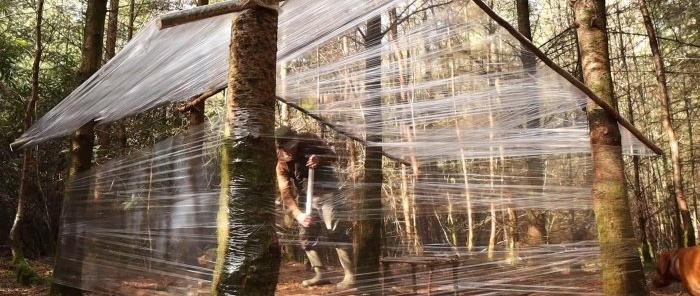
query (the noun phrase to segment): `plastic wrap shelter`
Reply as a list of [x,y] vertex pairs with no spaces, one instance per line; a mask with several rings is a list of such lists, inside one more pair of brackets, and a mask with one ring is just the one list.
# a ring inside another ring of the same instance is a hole
[[[352,222],[358,215],[356,189],[374,185],[382,188],[381,205],[367,215],[382,222],[382,267],[369,289],[389,295],[590,295],[601,294],[595,220],[592,213],[590,144],[585,110],[590,98],[577,86],[546,65],[472,1],[435,1],[428,3],[400,0],[288,0],[281,4],[278,35],[277,96],[288,105],[303,112],[283,112],[281,120],[297,129],[318,132],[334,151],[342,205],[337,206],[337,215]],[[61,225],[59,255],[54,280],[62,284],[109,295],[208,295],[216,256],[217,215],[220,191],[219,147],[223,145],[220,118],[210,117],[209,122],[136,153],[98,165],[69,184],[68,191],[89,192],[89,201],[65,201]],[[102,68],[23,134],[15,143],[32,146],[48,139],[67,135],[92,119],[102,125],[167,103],[184,100],[225,87],[232,13],[160,30],[153,21]],[[302,289],[298,282],[313,275],[298,259],[297,227],[280,207],[269,212],[278,216],[277,230],[285,252],[277,295],[339,294],[333,285]],[[364,147],[381,147],[383,184],[366,184],[363,177]],[[331,251],[339,243],[330,236],[317,242],[331,271],[330,282],[340,281],[343,273]],[[368,19],[381,15],[383,36],[380,45],[368,48],[360,41]],[[622,125],[623,151],[628,154],[652,154],[651,150]],[[364,139],[368,130],[381,131],[382,142],[354,141]],[[537,61],[535,69],[522,66],[524,55]],[[369,107],[366,103],[370,97],[381,97],[381,106]],[[369,112],[381,115],[381,120],[366,120]],[[369,59],[380,60],[378,67],[367,67]],[[381,87],[367,87],[378,79]]]

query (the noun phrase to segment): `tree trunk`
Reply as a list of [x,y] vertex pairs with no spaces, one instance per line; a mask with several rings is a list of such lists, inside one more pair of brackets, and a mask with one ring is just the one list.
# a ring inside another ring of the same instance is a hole
[[[105,36],[105,54],[104,58],[105,62],[113,58],[116,53],[116,47],[118,23],[119,4],[119,0],[109,0],[108,18]],[[96,129],[95,132],[99,148],[95,156],[95,163],[101,163],[102,158],[108,159],[112,149],[113,138],[119,135],[120,123],[109,123],[111,124],[102,125],[100,129]],[[121,139],[114,139],[117,140],[121,143]]]
[[[232,25],[224,142],[221,153],[222,161],[217,260],[212,286],[214,295],[274,295],[278,278],[281,257],[279,244],[275,230],[275,173],[276,156],[273,135],[274,126],[276,53],[278,11],[257,7],[242,12],[235,16]],[[277,5],[277,0],[266,0],[268,6]]]
[[115,56],[116,50],[117,31],[118,27],[119,4],[119,0],[110,0],[109,5],[109,16],[108,20],[106,36],[105,45],[105,59],[109,60]]
[[[593,208],[596,216],[601,256],[603,283],[603,291],[605,295],[649,295],[633,231],[625,180],[621,144],[621,136],[616,120],[594,103],[589,103],[587,109],[589,124],[593,166]],[[576,0],[571,2],[573,6],[582,61],[584,81],[591,90],[612,106],[617,106],[613,93],[613,88],[610,68],[604,0]]]
[[[530,245],[536,245],[544,243],[547,236],[545,213],[538,210],[531,210],[523,217],[526,217],[527,228],[525,241]],[[535,156],[529,156],[526,161],[529,174],[528,182],[536,196],[540,194],[543,183],[544,168],[542,158]],[[532,40],[529,0],[517,0],[516,5],[518,20],[518,31],[529,40]],[[529,77],[536,74],[536,57],[529,51],[522,49],[520,56],[522,62],[523,70],[527,73]],[[538,107],[533,107],[533,111],[525,125],[525,129],[537,129],[541,127]],[[528,78],[528,83],[536,84],[534,79]]]
[[[17,280],[23,284],[29,284],[35,279],[37,275],[25,261],[22,242],[22,235],[20,231],[26,209],[25,205],[28,197],[28,188],[32,183],[30,172],[33,168],[33,159],[32,148],[25,148],[23,152],[22,164],[20,181],[16,215],[10,233],[10,243],[12,254],[12,264],[15,270],[17,276]],[[25,110],[24,123],[25,130],[30,128],[34,120],[36,103],[39,97],[39,75],[42,52],[42,28],[44,0],[37,1],[37,9],[35,33],[36,35],[34,57],[32,66],[31,83],[31,93]]]
[[[205,122],[205,117],[204,113],[205,105],[205,100],[200,100],[194,105],[192,107],[189,111],[188,121],[190,127],[199,125]],[[209,0],[197,0],[197,6],[209,5]]]
[[[86,13],[86,22],[83,40],[81,65],[76,76],[76,85],[80,85],[99,69],[102,63],[104,29],[106,14],[107,0],[88,1]],[[84,201],[89,198],[89,189],[72,190],[70,184],[79,174],[91,169],[95,136],[94,131],[94,122],[88,122],[70,136],[70,162],[66,189],[64,198],[74,203]],[[82,248],[82,242],[77,235],[72,235],[64,239],[59,239],[58,249],[56,255],[56,263],[53,274],[61,276],[69,276],[79,282],[73,283],[69,286],[56,280],[55,276],[50,291],[50,295],[79,295],[83,293],[77,288],[82,276],[80,262],[58,260],[63,252],[67,252],[67,248],[77,248],[70,253],[79,256],[83,255],[78,251]],[[75,224],[63,223],[63,225],[73,225]],[[70,217],[62,217],[62,219],[70,219]],[[66,233],[76,233],[74,230]]]
[[[205,201],[201,194],[203,180],[202,179],[204,172],[202,155],[206,133],[204,124],[206,120],[204,111],[206,99],[198,100],[196,104],[192,105],[187,114],[188,118],[188,128],[185,143],[188,152],[184,156],[187,160],[187,179],[184,181],[188,182],[184,189],[189,191],[192,195],[192,199],[194,208],[193,212],[193,221],[194,225],[203,225],[209,221],[205,221],[207,217]],[[194,243],[184,252],[193,253],[199,252],[207,246]],[[199,230],[195,228],[183,230],[186,236],[196,236]],[[208,0],[197,0],[197,6],[208,5]],[[188,264],[198,264],[193,256],[188,256],[195,261],[185,262]]]
[[135,0],[130,0],[129,3],[129,7],[128,14],[129,18],[128,21],[127,36],[127,40],[131,40],[133,36],[134,29],[135,15]]
[[[364,287],[372,287],[364,293],[372,295],[377,293],[375,288],[378,283],[379,260],[381,255],[381,236],[382,218],[375,215],[381,212],[382,205],[381,198],[381,187],[383,183],[382,162],[382,148],[378,145],[368,145],[366,149],[364,189],[359,197],[360,215],[356,237],[356,253],[357,281]],[[369,95],[363,106],[365,113],[365,121],[367,133],[366,138],[367,143],[382,143],[381,126],[382,115],[379,108],[381,107],[380,82],[379,70],[381,65],[381,56],[377,55],[369,57],[366,61],[366,68],[368,73],[374,73],[366,80],[366,89]],[[381,17],[374,17],[367,21],[367,31],[365,35],[365,46],[368,49],[381,45]]]
[[696,246],[694,227],[693,227],[686,197],[684,192],[684,188],[679,144],[675,134],[671,112],[670,100],[666,80],[666,73],[662,55],[660,51],[656,35],[656,31],[653,25],[645,0],[639,0],[640,7],[647,32],[653,57],[656,73],[659,95],[661,102],[663,127],[667,135],[670,148],[673,171],[673,178],[672,178],[675,196],[676,197],[681,217],[682,241],[678,242],[680,247]]

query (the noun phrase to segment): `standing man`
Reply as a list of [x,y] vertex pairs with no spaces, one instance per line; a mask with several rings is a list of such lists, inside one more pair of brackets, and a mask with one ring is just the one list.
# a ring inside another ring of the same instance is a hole
[[[283,126],[275,130],[277,145],[277,159],[276,171],[278,186],[282,200],[287,210],[301,226],[299,237],[302,248],[305,252],[315,272],[315,277],[301,282],[304,287],[318,285],[329,284],[325,267],[316,250],[321,242],[321,238],[325,233],[330,243],[335,246],[339,260],[344,270],[344,279],[336,285],[340,289],[352,288],[355,284],[354,267],[351,254],[351,241],[349,231],[349,221],[341,221],[337,216],[342,203],[338,179],[331,166],[336,160],[336,154],[318,137],[309,133],[297,133],[289,127]],[[309,174],[309,169],[314,169],[312,208],[311,213],[304,213],[299,207],[296,201],[298,192],[306,194]]]

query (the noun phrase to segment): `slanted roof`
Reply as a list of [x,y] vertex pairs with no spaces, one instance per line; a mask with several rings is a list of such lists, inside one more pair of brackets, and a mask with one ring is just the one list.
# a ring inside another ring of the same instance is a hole
[[[503,147],[505,155],[522,155],[568,153],[585,153],[589,151],[586,115],[582,108],[591,98],[600,103],[592,92],[554,64],[498,16],[486,10],[471,9],[469,17],[448,7],[412,29],[385,40],[380,47],[366,49],[362,46],[351,46],[349,39],[342,37],[374,16],[381,15],[396,7],[404,9],[400,0],[349,0],[340,5],[334,0],[289,0],[280,8],[278,52],[278,96],[303,107],[346,133],[361,137],[371,125],[381,125],[387,153],[425,158],[444,156],[486,157],[493,154],[493,147]],[[231,15],[227,14],[160,30],[155,21],[149,24],[114,58],[32,126],[13,145],[35,145],[45,140],[68,135],[87,122],[108,123],[166,103],[184,100],[213,89],[225,88]],[[362,103],[369,95],[364,88],[365,80],[372,75],[365,66],[366,58],[382,55],[382,122],[365,122]],[[622,126],[624,147],[627,153],[647,153],[660,150],[610,107],[602,105]],[[538,69],[534,73],[523,70],[519,57],[523,47],[539,57]],[[524,128],[533,119],[542,123],[536,128]]]

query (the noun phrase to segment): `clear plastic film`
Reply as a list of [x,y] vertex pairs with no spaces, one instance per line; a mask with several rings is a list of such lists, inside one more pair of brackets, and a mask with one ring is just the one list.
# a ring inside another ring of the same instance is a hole
[[[541,63],[535,71],[523,71],[521,46],[475,6],[458,1],[409,17],[374,48],[365,48],[359,32],[370,17],[421,9],[400,1],[295,1],[285,2],[281,7],[278,58],[278,95],[292,105],[282,105],[279,121],[299,132],[309,132],[321,138],[303,145],[312,150],[329,149],[333,152],[332,171],[315,171],[312,186],[300,175],[293,204],[304,212],[306,187],[314,186],[313,221],[324,221],[324,213],[334,213],[330,223],[316,224],[322,235],[299,241],[299,216],[282,197],[274,209],[265,209],[279,221],[276,227],[283,251],[277,295],[343,294],[334,284],[346,282],[348,267],[343,263],[360,261],[353,249],[359,216],[382,224],[380,268],[371,274],[355,274],[355,289],[377,294],[488,295],[601,295],[599,254],[591,194],[591,165],[585,95]],[[155,145],[152,149],[98,166],[71,184],[70,189],[94,197],[81,202],[66,200],[62,225],[60,253],[56,281],[91,291],[124,295],[206,295],[210,288],[216,254],[217,212],[220,204],[221,122],[211,117],[209,124]],[[110,63],[48,115],[20,139],[35,143],[48,137],[68,133],[94,117],[108,122],[168,101],[181,100],[224,84],[230,15],[175,27],[178,36],[145,29],[141,33],[152,37],[145,44],[138,37],[120,54],[124,57]],[[647,154],[651,151],[622,127],[624,153]],[[364,188],[381,186],[381,196],[364,197],[364,201],[381,199],[381,207],[366,210],[358,201]],[[382,161],[382,185],[365,182],[365,163]],[[322,266],[329,284],[305,289],[300,283],[315,276],[314,264]],[[162,55],[151,69],[151,58],[130,58],[128,48],[146,48]],[[347,138],[364,139],[368,131],[381,131],[382,142],[359,142]],[[382,147],[383,159],[365,159],[365,147]],[[132,84],[148,75],[156,80],[145,92]],[[381,96],[381,108],[364,105],[369,95]],[[368,91],[367,84],[372,77],[381,78],[381,88]],[[368,70],[366,60],[380,56],[381,66]],[[380,112],[381,120],[367,121],[367,113]],[[183,36],[197,36],[198,42],[179,43]],[[230,226],[243,237],[250,228]],[[160,50],[176,43],[182,52]],[[102,98],[93,105],[84,105],[87,97]],[[232,248],[230,258],[236,258],[241,249]],[[185,61],[183,56],[196,52],[200,55]],[[237,133],[244,134],[247,127],[236,126]],[[314,120],[291,107],[304,109]],[[625,245],[619,250],[635,250]]]

